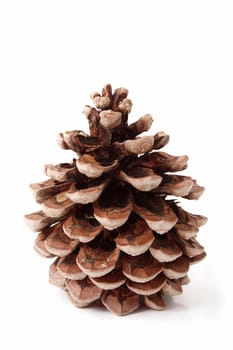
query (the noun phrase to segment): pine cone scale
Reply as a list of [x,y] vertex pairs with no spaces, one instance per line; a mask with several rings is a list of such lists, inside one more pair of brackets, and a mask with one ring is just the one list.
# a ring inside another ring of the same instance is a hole
[[154,279],[147,282],[142,283],[134,282],[130,280],[128,280],[126,284],[129,289],[135,293],[139,295],[151,295],[155,294],[161,290],[165,284],[166,282],[166,278],[163,273],[160,273],[159,275],[154,278]]
[[139,295],[136,294],[131,291],[124,285],[120,288],[119,288],[109,291],[105,291],[102,296],[101,300],[104,306],[110,311],[116,314],[121,316],[126,315],[138,309],[140,305],[139,300]]
[[77,239],[81,242],[86,243],[93,240],[102,230],[104,228],[93,218],[88,219],[88,218],[84,216],[78,217],[74,214],[72,214],[64,221],[63,226],[64,233],[70,238],[73,239]]
[[139,256],[140,257],[135,257],[127,255],[123,256],[122,261],[122,271],[125,276],[130,280],[133,282],[143,283],[148,282],[155,278],[158,274],[162,272],[162,265],[147,252],[147,253],[144,254]]
[[79,252],[76,258],[76,262],[80,269],[90,277],[101,277],[112,271],[115,267],[119,257],[120,252],[118,248],[116,248],[112,251],[103,250],[100,246],[98,249],[94,249],[87,245],[81,244]]
[[95,285],[104,290],[112,290],[118,288],[123,285],[126,281],[126,279],[122,273],[121,269],[115,269],[103,276],[94,278],[92,277],[90,277],[90,279]]
[[86,276],[86,274],[80,269],[76,263],[76,257],[77,253],[72,252],[72,253],[63,257],[58,259],[57,268],[57,269],[66,279],[77,280],[81,280],[85,278]]

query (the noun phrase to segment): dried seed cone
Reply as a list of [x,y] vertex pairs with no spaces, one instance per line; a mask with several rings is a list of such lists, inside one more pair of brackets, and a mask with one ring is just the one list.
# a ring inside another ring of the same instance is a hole
[[195,238],[200,228],[207,220],[204,216],[188,213],[177,204],[176,196],[191,199],[198,199],[205,189],[190,177],[173,174],[187,168],[188,156],[174,156],[157,150],[168,144],[169,138],[163,131],[151,136],[138,136],[143,132],[148,130],[152,123],[152,118],[148,113],[132,124],[128,124],[128,115],[133,107],[126,88],[118,88],[113,93],[110,85],[106,85],[100,93],[91,94],[95,107],[85,106],[84,113],[89,123],[90,135],[78,130],[69,131],[59,135],[58,142],[62,148],[72,150],[78,155],[72,162],[45,166],[45,172],[49,179],[43,182],[30,185],[36,199],[41,205],[41,210],[24,217],[30,228],[38,233],[35,243],[35,249],[41,256],[56,258],[49,270],[50,283],[65,289],[75,306],[84,307],[99,299],[108,310],[118,315],[126,315],[137,309],[143,303],[149,308],[160,310],[164,308],[166,296],[174,296],[181,293],[183,285],[189,281],[187,276],[190,265],[203,259],[206,255],[203,248]]

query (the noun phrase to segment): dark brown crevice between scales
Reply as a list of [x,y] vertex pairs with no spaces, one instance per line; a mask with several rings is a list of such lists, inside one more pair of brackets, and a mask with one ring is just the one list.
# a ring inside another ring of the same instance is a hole
[[[41,210],[24,216],[26,223],[34,231],[38,233],[34,246],[36,251],[43,257],[54,258],[49,270],[49,282],[63,289],[68,295],[72,303],[78,307],[85,307],[98,301],[110,311],[118,315],[126,315],[136,310],[142,305],[155,310],[164,310],[166,297],[179,295],[189,280],[187,275],[191,265],[201,261],[207,254],[197,240],[199,229],[207,220],[204,216],[188,213],[178,203],[180,197],[191,200],[198,199],[204,191],[204,187],[198,185],[196,179],[175,174],[187,168],[188,156],[175,156],[159,150],[169,142],[169,136],[160,131],[153,135],[140,135],[150,129],[153,121],[151,115],[145,114],[133,123],[128,123],[128,117],[132,107],[132,101],[128,97],[128,90],[121,87],[113,91],[111,85],[107,84],[100,93],[94,92],[91,96],[95,107],[85,106],[83,112],[89,122],[89,134],[80,130],[67,131],[58,135],[58,143],[62,148],[74,151],[77,155],[70,163],[52,164],[45,165],[45,173],[50,179],[29,185],[37,202],[41,204]],[[173,200],[168,199],[169,194],[173,196]]]

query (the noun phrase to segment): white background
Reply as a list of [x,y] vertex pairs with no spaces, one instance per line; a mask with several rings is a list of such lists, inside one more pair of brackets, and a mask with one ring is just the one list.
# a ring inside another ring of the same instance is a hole
[[[124,1],[49,1],[0,1],[0,48],[1,196],[1,289],[0,308],[1,328],[0,349],[117,349],[122,348],[189,349],[219,347],[232,350],[232,236],[232,128],[230,124],[233,116],[233,2],[224,0]],[[87,128],[87,123],[81,113],[84,105],[90,103],[89,95],[109,81],[115,87],[126,86],[134,103],[131,121],[147,112],[154,116],[153,133],[163,130],[171,135],[171,142],[164,150],[173,154],[187,154],[191,157],[187,172],[205,186],[207,190],[199,202],[183,204],[186,209],[209,216],[209,221],[199,234],[200,242],[206,247],[208,258],[191,269],[190,275],[192,282],[167,310],[160,312],[146,310],[121,318],[96,308],[75,309],[63,292],[48,284],[47,272],[50,261],[41,259],[32,249],[35,234],[30,232],[24,225],[22,215],[37,209],[27,184],[44,180],[43,164],[65,161],[74,157],[71,152],[60,150],[56,144],[56,136],[60,131]]]

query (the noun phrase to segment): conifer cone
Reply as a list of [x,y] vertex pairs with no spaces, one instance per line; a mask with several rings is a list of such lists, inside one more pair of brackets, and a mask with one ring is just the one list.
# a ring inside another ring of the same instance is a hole
[[158,150],[168,143],[170,137],[163,132],[159,132],[151,136],[138,136],[150,128],[153,120],[148,113],[132,124],[128,124],[128,115],[133,107],[126,88],[117,88],[113,93],[110,85],[106,85],[100,93],[91,94],[95,107],[85,106],[83,114],[88,118],[90,134],[79,130],[69,131],[59,134],[58,143],[63,149],[73,150],[78,156],[70,162],[45,166],[45,173],[50,179],[30,185],[37,202],[41,204],[41,210],[25,216],[26,222],[33,231],[39,232],[35,242],[35,250],[43,257],[56,258],[49,269],[49,279],[51,283],[65,290],[76,307],[84,307],[99,299],[108,310],[118,315],[126,315],[137,309],[143,304],[152,309],[160,310],[165,307],[166,296],[174,296],[182,293],[182,288],[189,280],[187,276],[190,265],[200,261],[206,256],[204,249],[195,238],[200,228],[207,220],[204,216],[191,214],[180,207],[176,198],[198,199],[204,190],[192,177],[173,174],[187,168],[188,156],[174,156]]

